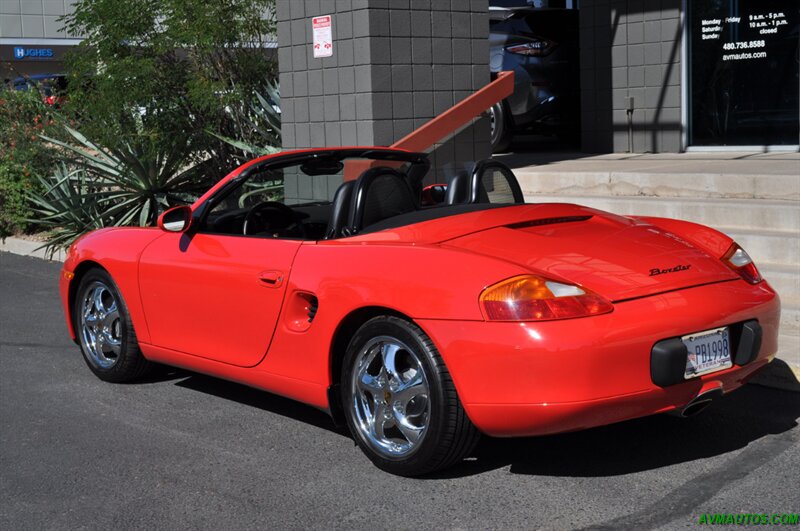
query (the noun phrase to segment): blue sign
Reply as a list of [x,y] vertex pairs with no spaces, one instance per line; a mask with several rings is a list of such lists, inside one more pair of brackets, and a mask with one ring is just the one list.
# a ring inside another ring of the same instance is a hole
[[26,48],[18,46],[14,48],[14,59],[20,60],[28,58],[33,59],[50,59],[54,57],[53,49],[49,48]]

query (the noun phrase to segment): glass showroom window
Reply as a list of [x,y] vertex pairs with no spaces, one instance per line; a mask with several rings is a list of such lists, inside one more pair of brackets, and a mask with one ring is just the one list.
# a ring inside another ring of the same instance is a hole
[[795,0],[688,0],[689,114],[689,144],[696,146],[737,146],[797,145],[799,132],[798,79],[798,34],[800,30],[800,4]]

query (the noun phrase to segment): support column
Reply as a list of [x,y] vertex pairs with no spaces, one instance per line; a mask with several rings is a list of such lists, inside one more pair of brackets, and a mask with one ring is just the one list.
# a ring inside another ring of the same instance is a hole
[[[489,82],[488,19],[488,0],[277,0],[280,81],[284,149],[362,145],[390,145]],[[431,155],[433,166],[430,182],[442,180],[446,171],[491,156],[488,119],[482,117],[444,143],[435,146]],[[324,186],[287,177],[286,201],[293,202],[330,198],[340,181],[333,179]],[[325,58],[313,58],[312,17],[332,15],[333,56]]]
[[627,152],[629,143],[628,114],[631,118],[630,137],[634,152],[678,152],[681,148],[681,51],[683,31],[680,0],[664,0],[660,2],[584,0],[580,6],[580,38],[582,138],[582,150],[590,152]]

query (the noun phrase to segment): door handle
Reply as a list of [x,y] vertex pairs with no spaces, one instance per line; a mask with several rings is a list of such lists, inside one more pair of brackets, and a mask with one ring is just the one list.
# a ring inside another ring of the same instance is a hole
[[282,285],[284,278],[283,272],[279,271],[262,271],[258,277],[261,284],[268,287],[278,287]]

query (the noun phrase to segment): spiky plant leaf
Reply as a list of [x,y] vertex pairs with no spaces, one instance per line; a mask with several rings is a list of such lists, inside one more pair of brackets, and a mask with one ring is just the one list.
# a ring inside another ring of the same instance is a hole
[[229,106],[226,110],[238,128],[237,137],[251,139],[247,141],[233,139],[229,136],[223,135],[215,131],[206,131],[211,135],[242,151],[248,157],[253,155],[260,156],[279,152],[281,143],[281,128],[280,95],[276,82],[269,82],[265,88],[267,95],[265,96],[256,91],[252,100],[243,102],[238,106]]
[[67,247],[80,235],[90,230],[107,226],[154,225],[161,212],[174,205],[191,203],[210,183],[206,177],[212,159],[195,160],[193,146],[178,141],[162,142],[144,132],[141,117],[134,116],[131,121],[138,131],[113,145],[105,146],[91,140],[66,123],[61,124],[68,138],[72,138],[74,143],[43,136],[48,141],[64,148],[64,159],[49,177],[41,178],[43,192],[31,194],[30,199],[40,217],[36,221],[51,229],[51,236],[43,247],[51,255],[60,248]]

